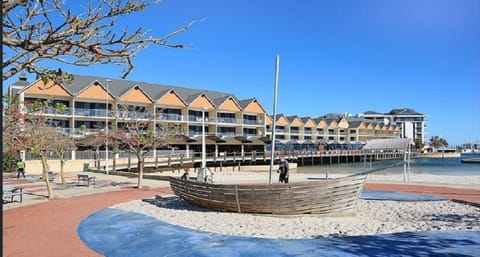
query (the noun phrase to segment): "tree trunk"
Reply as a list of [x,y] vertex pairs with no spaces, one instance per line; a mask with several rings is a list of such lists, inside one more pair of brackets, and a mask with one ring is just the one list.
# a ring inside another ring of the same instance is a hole
[[113,157],[113,167],[112,169],[115,173],[116,169],[116,164],[117,154],[114,154]]
[[60,160],[60,173],[61,181],[62,185],[66,185],[65,184],[66,180],[65,182],[64,170],[65,160],[61,159]]
[[41,159],[43,171],[43,177],[47,187],[48,195],[48,199],[54,199],[54,197],[52,187],[50,183],[49,176],[48,172],[49,172],[48,168],[47,159],[45,156],[41,156]]
[[144,163],[143,156],[137,156],[138,160],[138,166],[137,164],[138,174],[138,183],[137,188],[140,189],[142,188],[143,184],[143,173]]

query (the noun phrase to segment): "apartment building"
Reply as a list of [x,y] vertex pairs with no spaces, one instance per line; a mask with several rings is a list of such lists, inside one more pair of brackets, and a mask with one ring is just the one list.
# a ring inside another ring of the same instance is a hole
[[[337,114],[327,114],[317,118],[293,116],[287,116],[278,113],[275,124],[275,137],[277,140],[277,145],[279,149],[292,150],[307,150],[330,149],[360,149],[368,140],[386,138],[400,138],[400,126],[389,125],[382,122],[367,120],[358,117],[354,117]],[[267,115],[266,130],[268,138],[272,138],[273,117]]]
[[[260,102],[254,98],[239,100],[234,94],[133,81],[112,79],[92,76],[74,75],[74,80],[69,84],[45,84],[40,80],[29,83],[24,76],[20,76],[18,81],[10,86],[9,94],[19,100],[23,110],[48,117],[58,129],[79,139],[102,132],[108,124],[109,129],[124,129],[127,121],[132,119],[145,121],[148,125],[145,129],[157,133],[162,124],[168,123],[176,126],[183,140],[172,142],[170,146],[182,150],[201,152],[202,125],[206,135],[206,149],[208,153],[261,151],[268,150],[272,137],[273,117],[267,114]],[[394,109],[388,115],[370,112],[357,116],[330,113],[316,118],[279,114],[275,118],[276,127],[275,136],[278,143],[276,149],[293,150],[343,149],[358,149],[369,140],[382,138],[423,137],[424,130],[418,130],[417,126],[425,127],[425,115],[419,114],[412,110],[408,111]],[[48,101],[48,106],[39,112],[28,108],[30,104],[37,101]],[[64,108],[54,108],[61,105]]]
[[[237,99],[235,95],[227,93],[154,84],[124,80],[108,79],[94,76],[74,75],[74,79],[71,84],[46,84],[41,80],[37,80],[32,83],[28,83],[25,76],[20,76],[19,81],[11,85],[9,93],[19,100],[24,111],[37,113],[48,117],[52,124],[62,131],[78,138],[97,134],[104,130],[107,123],[110,130],[125,128],[125,123],[132,119],[145,121],[148,125],[147,129],[157,132],[161,124],[169,123],[177,126],[180,134],[186,139],[182,141],[175,141],[173,147],[183,150],[201,151],[202,125],[205,129],[207,152],[241,151],[264,150],[264,141],[258,140],[266,135],[265,128],[266,112],[258,100],[254,98],[241,100]],[[30,104],[37,101],[48,101],[48,106],[39,111],[29,109]],[[60,105],[64,108],[55,108]]]
[[426,127],[427,115],[419,113],[413,109],[409,108],[403,108],[399,109],[393,109],[387,113],[381,113],[373,111],[367,111],[361,115],[364,119],[373,121],[382,122],[386,124],[394,125],[400,127],[400,131],[401,138],[410,138],[414,140],[421,140],[422,143],[425,143],[426,133]]

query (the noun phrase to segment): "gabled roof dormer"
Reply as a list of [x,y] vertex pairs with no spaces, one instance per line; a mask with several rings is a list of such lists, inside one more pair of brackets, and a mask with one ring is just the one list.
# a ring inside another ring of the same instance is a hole
[[201,93],[194,97],[193,99],[189,105],[190,108],[205,108],[211,110],[216,108],[216,107],[213,102],[214,101],[211,101],[205,93]]
[[289,126],[290,124],[290,123],[286,117],[282,114],[278,114],[277,116],[276,125],[281,126]]
[[116,98],[110,93],[112,92],[107,92],[107,87],[98,81],[93,81],[95,82],[91,83],[85,87],[77,93],[77,100],[83,100],[81,99],[90,100],[98,100],[105,101],[108,96],[108,101],[116,101]]
[[142,89],[139,85],[134,85],[129,89],[118,97],[120,102],[128,103],[143,104],[150,104],[154,102]]
[[302,121],[299,117],[295,115],[296,116],[291,116],[287,117],[287,121],[288,119],[290,123],[290,126],[300,127],[303,126],[303,122]]
[[227,96],[220,100],[224,100],[222,101],[218,101],[221,102],[218,106],[217,110],[223,111],[240,112],[241,110],[241,108],[238,102],[231,96]]
[[319,118],[315,120],[317,124],[317,126],[315,127],[320,128],[327,128],[328,126],[328,124],[325,119],[321,118]]
[[341,128],[345,129],[349,127],[349,123],[346,117],[341,117],[337,122],[338,127]]
[[336,120],[332,119],[328,125],[328,128],[331,129],[336,129],[338,128],[338,124]]
[[33,83],[23,88],[20,92],[20,93],[24,93],[30,96],[35,96],[48,98],[55,97],[72,97],[72,93],[66,88],[63,85],[55,83],[51,80],[46,84],[40,79]]
[[249,99],[243,100],[239,102],[241,107],[243,108],[244,113],[254,113],[259,114],[257,113],[263,114],[267,113],[266,112],[264,108],[262,106],[258,101],[257,99],[253,98]]
[[307,127],[312,128],[316,127],[316,124],[314,120],[310,117],[302,117],[301,119],[304,125],[304,127]]
[[185,107],[187,106],[187,103],[172,89],[170,89],[157,100],[156,103],[158,105],[168,106]]

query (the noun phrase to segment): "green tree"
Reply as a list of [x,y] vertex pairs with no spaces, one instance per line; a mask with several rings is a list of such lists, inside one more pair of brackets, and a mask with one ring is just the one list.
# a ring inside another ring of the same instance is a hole
[[21,160],[21,159],[18,153],[14,152],[3,152],[2,168],[4,173],[6,172],[10,172],[12,173],[16,171],[17,166],[17,162]]
[[89,66],[93,64],[116,64],[124,66],[121,77],[125,78],[133,69],[135,65],[133,59],[139,51],[151,45],[156,45],[174,48],[184,48],[184,44],[170,42],[173,37],[188,30],[197,21],[193,21],[186,25],[168,34],[157,37],[149,35],[149,31],[140,27],[130,32],[125,28],[118,28],[116,24],[118,18],[125,17],[133,13],[139,13],[152,6],[160,4],[162,0],[94,0],[86,2],[73,3],[80,8],[72,8],[66,5],[64,0],[17,0],[13,1],[3,1],[3,80],[8,79],[22,70],[35,73],[41,76],[44,81],[53,80],[58,83],[72,81],[73,77],[60,69],[56,70],[42,68],[39,64],[44,60],[79,66]]
[[418,149],[423,149],[425,145],[422,141],[421,139],[416,139],[415,142],[415,148]]
[[438,136],[432,136],[430,139],[430,143],[433,147],[439,149],[437,148],[448,147],[448,143],[445,139]]

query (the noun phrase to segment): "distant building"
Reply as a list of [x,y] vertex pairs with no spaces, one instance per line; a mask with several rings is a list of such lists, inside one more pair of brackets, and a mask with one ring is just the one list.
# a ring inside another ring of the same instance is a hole
[[360,115],[365,119],[380,122],[397,126],[401,127],[400,138],[410,138],[414,140],[421,140],[422,143],[425,143],[425,132],[427,117],[427,115],[419,113],[413,109],[409,108],[404,108],[400,109],[393,109],[387,113],[380,113],[372,111],[368,111]]

